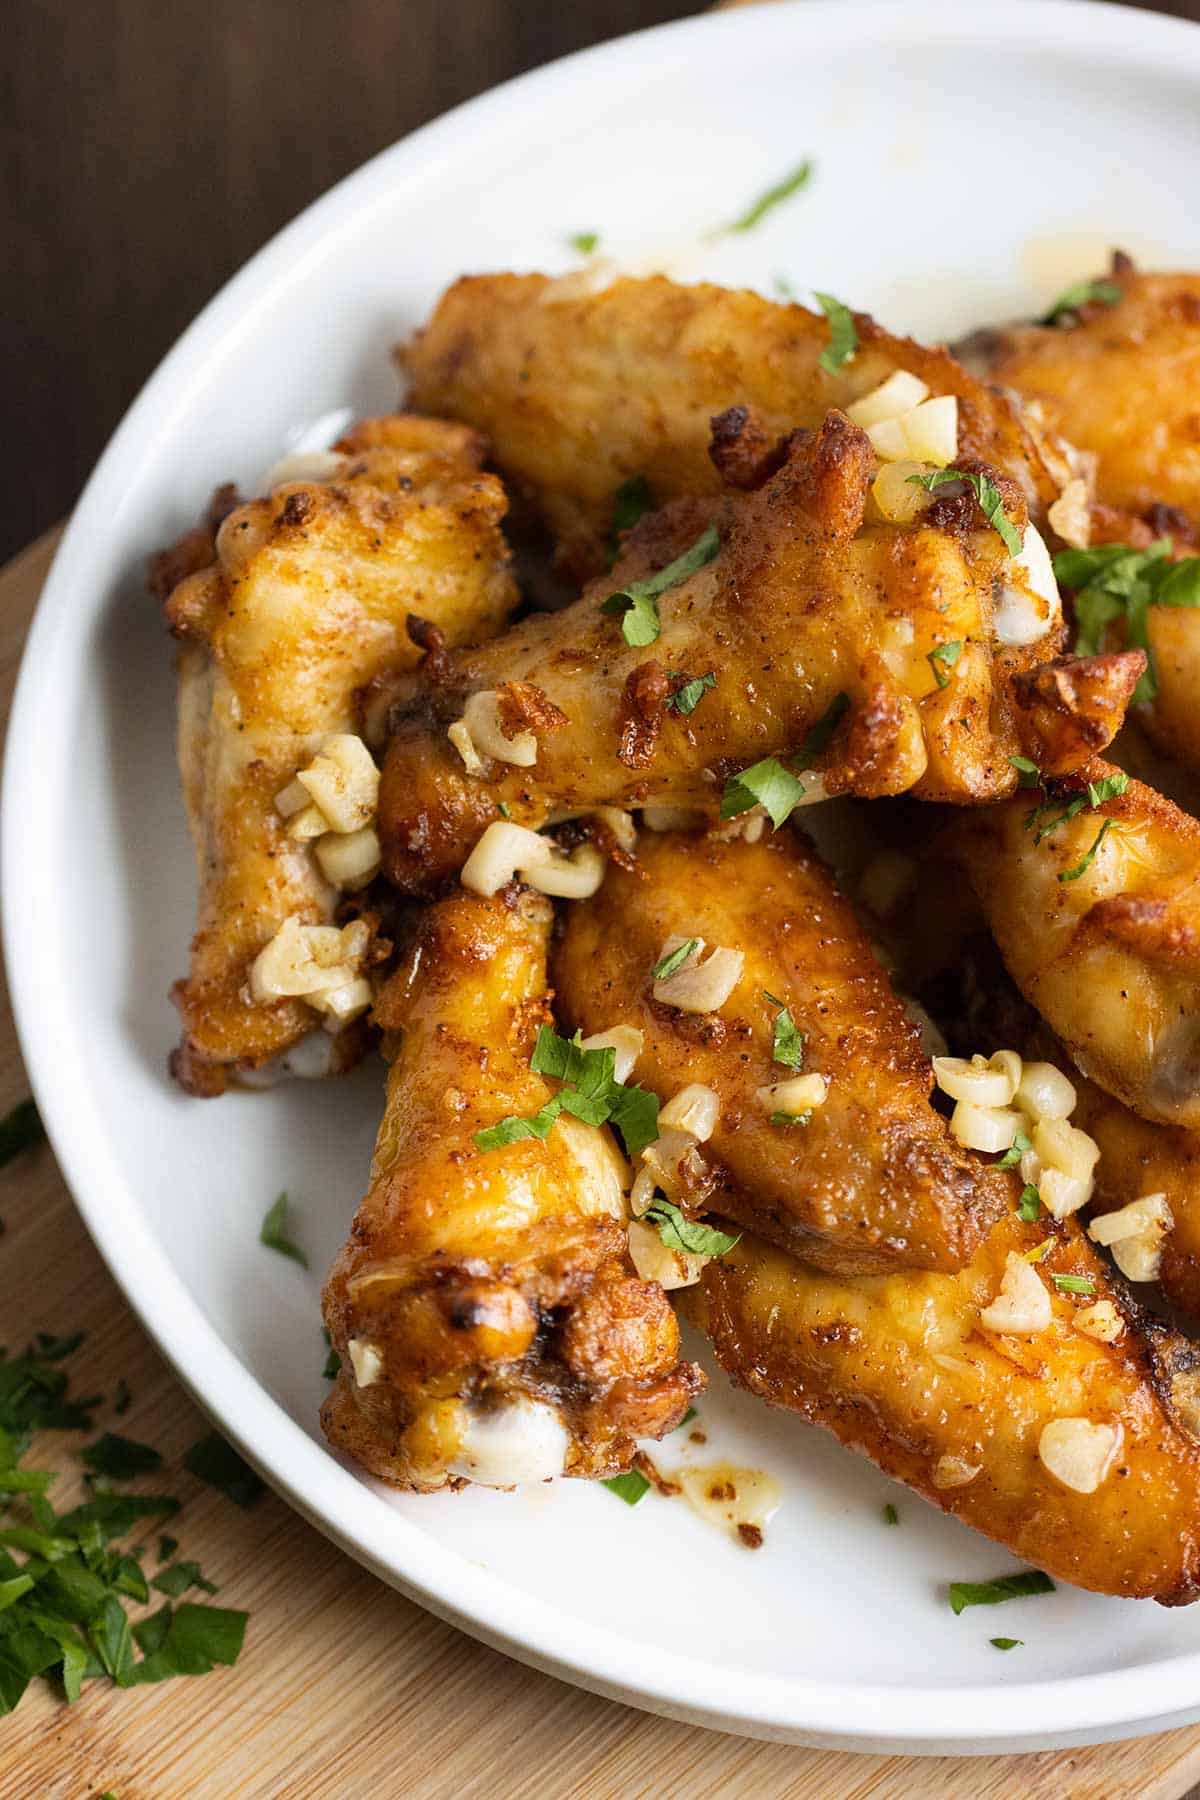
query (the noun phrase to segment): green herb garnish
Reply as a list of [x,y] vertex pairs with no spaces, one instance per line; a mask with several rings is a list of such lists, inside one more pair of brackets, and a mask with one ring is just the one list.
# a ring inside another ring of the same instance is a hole
[[306,1269],[310,1266],[305,1252],[286,1235],[287,1194],[284,1190],[279,1194],[266,1213],[261,1224],[259,1237],[262,1244],[297,1262]]
[[0,1168],[20,1154],[35,1147],[45,1141],[46,1133],[35,1103],[30,1097],[15,1105],[0,1122]]
[[769,993],[764,993],[764,998],[779,1009],[774,1019],[773,1036],[773,1060],[781,1065],[798,1070],[803,1066],[805,1035],[796,1025],[789,1008],[781,1001]]
[[654,502],[648,482],[643,474],[635,474],[622,483],[615,491],[612,503],[612,518],[609,542],[610,562],[615,561],[620,549],[620,536],[634,526],[644,514],[652,510]]
[[811,179],[815,166],[811,159],[806,159],[793,169],[781,180],[763,192],[742,215],[710,235],[717,237],[735,233],[743,233],[755,228],[771,210],[806,186]]
[[773,1126],[807,1126],[813,1116],[811,1108],[798,1113],[790,1113],[784,1110],[778,1110],[771,1113],[769,1122]]
[[1052,1236],[1043,1240],[1029,1250],[1022,1253],[1024,1259],[1032,1263],[1038,1263],[1042,1261],[1053,1247],[1056,1241]]
[[184,1467],[199,1480],[223,1493],[243,1509],[248,1509],[258,1502],[266,1490],[264,1482],[228,1441],[217,1432],[211,1432],[191,1446],[184,1458]]
[[630,1506],[636,1505],[649,1489],[651,1484],[638,1470],[632,1469],[613,1478],[602,1479],[601,1484]]
[[328,1329],[324,1326],[322,1330],[325,1343],[327,1347],[327,1353],[321,1376],[327,1380],[335,1379],[340,1371],[341,1364],[340,1355],[333,1347]]
[[1059,873],[1057,880],[1061,883],[1073,882],[1081,877],[1093,862],[1108,832],[1112,827],[1114,821],[1106,818],[1102,823],[1096,837],[1081,861],[1072,869]]
[[168,1534],[164,1534],[159,1537],[157,1553],[157,1558],[160,1564],[169,1561],[175,1554],[178,1548],[178,1540]]
[[500,817],[507,820],[511,818],[511,811],[507,802],[500,801],[497,805],[497,812]]
[[942,486],[962,480],[970,486],[987,521],[1001,538],[1010,554],[1015,557],[1021,553],[1023,542],[1022,535],[1005,512],[1001,495],[995,484],[987,475],[970,473],[949,466],[924,474],[915,474],[907,478],[910,484],[919,485],[931,492]]
[[564,1086],[530,1118],[510,1116],[473,1135],[476,1146],[485,1153],[528,1136],[545,1138],[563,1110],[592,1125],[611,1123],[620,1133],[630,1156],[636,1155],[657,1136],[658,1099],[646,1089],[618,1083],[614,1078],[615,1049],[583,1049],[579,1030],[570,1040],[561,1037],[546,1025],[540,1029],[530,1065],[533,1071],[559,1080]]
[[1089,1278],[1079,1277],[1066,1274],[1058,1274],[1052,1273],[1050,1278],[1055,1287],[1062,1292],[1088,1296],[1092,1295],[1095,1290],[1094,1281]]
[[963,641],[952,641],[937,646],[926,654],[939,689],[944,689],[949,685],[950,677],[945,671],[953,668],[961,656],[964,646]]
[[150,1586],[172,1598],[179,1598],[190,1589],[195,1587],[211,1595],[219,1591],[218,1586],[207,1579],[203,1574],[198,1563],[194,1561],[181,1560],[172,1564],[151,1578]]
[[1144,649],[1148,664],[1134,689],[1132,700],[1141,705],[1157,694],[1157,676],[1149,641],[1147,615],[1150,605],[1200,607],[1200,555],[1171,562],[1172,540],[1165,536],[1141,552],[1121,544],[1060,552],[1052,561],[1059,585],[1073,592],[1076,626],[1075,655],[1094,655],[1100,650],[1107,626],[1123,616],[1127,644]]
[[892,1503],[887,1503],[883,1508],[883,1516],[885,1523],[889,1526],[897,1526],[899,1523],[899,1515],[896,1506]]
[[846,306],[831,295],[814,291],[815,298],[828,319],[830,327],[830,342],[818,359],[819,365],[826,373],[835,373],[856,354],[859,344],[854,316]]
[[988,1640],[991,1646],[1001,1651],[1008,1651],[1016,1647],[1024,1647],[1024,1641],[1006,1637],[993,1637]]
[[692,545],[664,568],[649,576],[632,582],[625,588],[610,595],[601,605],[601,612],[621,614],[621,630],[626,643],[632,647],[642,647],[655,641],[660,635],[661,626],[656,597],[671,587],[689,578],[716,557],[720,546],[718,527],[714,525],[708,527]]
[[1033,1148],[1031,1141],[1025,1133],[1019,1127],[1015,1134],[1013,1144],[1002,1156],[998,1158],[995,1166],[1002,1169],[1010,1169],[1018,1164],[1022,1155]]
[[1040,1571],[1030,1569],[984,1582],[956,1582],[949,1585],[949,1601],[952,1611],[958,1616],[967,1606],[992,1605],[1018,1598],[1055,1591],[1055,1585],[1049,1576]]
[[1038,323],[1044,326],[1055,326],[1074,316],[1081,307],[1090,302],[1098,302],[1110,307],[1119,303],[1122,297],[1122,289],[1114,282],[1102,278],[1076,282],[1062,292]]
[[652,969],[652,980],[657,981],[666,980],[683,966],[698,948],[701,941],[695,937],[686,939],[672,951],[661,959]]
[[129,1480],[160,1468],[163,1462],[161,1454],[152,1447],[120,1435],[106,1432],[82,1452],[81,1459],[92,1474],[115,1480]]
[[645,1221],[656,1226],[664,1246],[673,1252],[711,1257],[718,1257],[730,1251],[740,1239],[740,1234],[732,1236],[687,1218],[676,1205],[662,1197],[656,1197],[643,1216]]
[[684,679],[682,683],[668,698],[665,703],[666,709],[682,716],[690,716],[695,710],[704,693],[716,687],[717,679],[715,672],[711,671],[699,677]]
[[1038,765],[1024,756],[1009,756],[1008,761],[1018,774],[1019,786],[1025,788],[1044,786],[1044,778]]
[[1034,1183],[1027,1183],[1023,1188],[1018,1204],[1018,1213],[1023,1222],[1035,1222],[1040,1215],[1042,1202],[1039,1188]]
[[799,771],[807,770],[828,745],[837,726],[850,705],[849,694],[840,691],[806,735],[796,755],[790,760]]
[[581,231],[569,235],[567,239],[568,246],[582,256],[588,256],[593,255],[600,243],[600,234],[594,231]]

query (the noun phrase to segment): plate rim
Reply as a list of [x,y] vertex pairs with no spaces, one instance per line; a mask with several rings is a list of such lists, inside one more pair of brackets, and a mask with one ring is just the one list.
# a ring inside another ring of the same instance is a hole
[[48,710],[56,644],[73,630],[85,655],[88,634],[107,611],[107,595],[76,611],[76,595],[88,593],[87,548],[121,524],[123,470],[150,455],[155,423],[177,409],[284,280],[301,279],[306,257],[403,184],[435,178],[438,157],[560,88],[591,87],[600,64],[606,77],[647,56],[673,62],[698,39],[811,37],[848,46],[901,23],[906,42],[1010,43],[1136,62],[1140,69],[1200,72],[1200,30],[1191,22],[1094,0],[1025,0],[981,13],[936,0],[778,0],[652,27],[552,62],[464,103],[377,154],[301,212],[224,284],[160,362],[120,422],[81,494],[47,577],[24,649],[8,730],[0,811],[4,947],[20,1049],[62,1173],[90,1235],[129,1305],[197,1403],[298,1512],[356,1560],[438,1616],[520,1660],[609,1697],[712,1728],[847,1748],[952,1754],[1023,1750],[1160,1730],[1199,1713],[1200,1652],[1187,1652],[1126,1669],[1039,1681],[925,1688],[766,1675],[660,1649],[565,1613],[442,1545],[393,1509],[291,1418],[221,1339],[166,1258],[102,1136],[81,1131],[79,1108],[87,1077],[80,1044],[61,1040],[43,1004],[51,987],[56,948],[38,935],[37,894],[50,834],[38,811],[39,730]]

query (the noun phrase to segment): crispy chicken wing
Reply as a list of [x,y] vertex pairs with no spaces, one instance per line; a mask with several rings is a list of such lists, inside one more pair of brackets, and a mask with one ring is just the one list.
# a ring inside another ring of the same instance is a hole
[[[321,1015],[301,998],[256,999],[247,984],[251,965],[287,919],[328,925],[339,899],[303,831],[310,812],[284,819],[275,800],[332,734],[356,733],[356,692],[382,670],[414,663],[419,653],[405,626],[411,613],[432,621],[451,643],[484,638],[501,627],[517,597],[500,528],[506,502],[497,479],[481,473],[482,444],[468,428],[422,419],[398,417],[366,422],[341,443],[322,480],[290,480],[269,495],[228,512],[215,536],[198,531],[156,560],[151,577],[179,643],[179,757],[200,879],[199,917],[188,976],[173,991],[184,1025],[173,1071],[192,1093],[220,1093],[233,1071],[254,1070],[292,1052],[294,1062],[320,1070],[346,1063],[361,1027],[332,1037],[320,1031]],[[294,1051],[316,1029],[321,1056]]]
[[832,407],[845,408],[900,369],[913,373],[935,394],[959,397],[959,457],[983,459],[1011,478],[1038,520],[1059,489],[1020,413],[1006,398],[978,383],[947,353],[888,335],[866,315],[855,315],[861,348],[851,361],[832,374],[818,364],[829,343],[828,322],[801,307],[707,284],[681,286],[661,277],[618,280],[597,294],[538,274],[465,277],[448,289],[428,325],[403,354],[417,408],[466,421],[487,432],[500,467],[519,493],[533,498],[580,575],[605,567],[616,489],[630,477],[643,476],[656,502],[717,491],[720,479],[709,454],[709,419],[733,407],[754,409],[766,442],[798,427],[817,428]]
[[[953,1269],[962,1265],[1012,1196],[1010,1178],[958,1146],[930,1099],[934,1080],[918,1034],[851,909],[804,838],[785,831],[754,843],[675,833],[643,838],[633,871],[612,870],[596,897],[570,907],[554,967],[561,1016],[588,1036],[627,1023],[644,1035],[636,1077],[665,1100],[691,1082],[709,1087],[720,1099],[720,1118],[699,1154],[705,1169],[695,1198],[822,1267],[852,1273],[909,1267]],[[654,971],[669,940],[696,940],[744,958],[736,986],[716,1011],[688,1012],[655,997]],[[823,1077],[827,1096],[795,1124],[779,1120],[788,1105],[777,1086],[800,1074],[805,1074]],[[787,1033],[789,1065],[773,1055],[780,1009],[803,1036],[802,1053]]]
[[[403,892],[429,892],[457,872],[499,807],[518,824],[537,827],[552,818],[653,802],[715,811],[727,776],[766,757],[796,751],[812,728],[847,707],[823,755],[823,789],[871,796],[911,790],[922,798],[983,801],[1009,792],[1017,779],[1009,758],[1029,742],[1071,767],[1114,733],[1141,665],[1140,655],[1070,666],[1052,696],[1038,684],[1057,639],[1048,621],[1034,643],[998,642],[997,614],[1012,567],[1000,537],[958,499],[940,501],[905,528],[867,515],[876,457],[864,432],[834,411],[819,430],[791,444],[783,464],[755,493],[679,501],[634,528],[617,567],[562,613],[527,618],[502,639],[477,651],[428,658],[408,702],[395,706],[379,804],[385,870]],[[450,741],[470,702],[498,707],[510,740],[529,744],[529,754],[474,756]],[[701,566],[661,587],[628,643],[605,601],[637,588],[691,549]],[[716,683],[686,715],[675,694],[685,681],[711,675]]]
[[[930,1501],[1056,1577],[1104,1593],[1187,1604],[1200,1590],[1200,1450],[1194,1440],[1198,1354],[1188,1342],[1141,1316],[1072,1220],[1055,1228],[1052,1247],[1032,1271],[1024,1257],[1047,1233],[1012,1213],[1003,1219],[960,1273],[845,1277],[821,1273],[748,1235],[726,1256],[706,1266],[699,1289],[687,1290],[684,1307],[710,1337],[719,1362],[741,1386],[827,1430]],[[997,1329],[1021,1321],[1015,1314],[990,1322],[987,1315],[1014,1263],[1040,1284],[1024,1322],[1041,1326],[1034,1332]],[[1054,1275],[1084,1284],[1082,1293],[1060,1290]],[[1118,1328],[1114,1342],[1087,1333]]]
[[[1035,791],[992,808],[953,814],[944,839],[967,873],[1008,968],[1019,989],[1062,1040],[1081,1070],[1146,1119],[1195,1128],[1200,1122],[1200,824],[1144,784],[1131,780],[1124,792],[1091,806],[1086,785],[1110,782],[1118,771],[1096,760],[1046,802]],[[1082,803],[1073,816],[1064,816],[1073,801]]]
[[538,1026],[550,1020],[545,965],[553,909],[543,896],[513,887],[489,899],[460,891],[427,912],[403,967],[392,977],[376,1008],[393,1062],[368,1192],[326,1284],[323,1313],[342,1368],[322,1416],[328,1438],[384,1481],[425,1491],[470,1481],[503,1486],[560,1475],[607,1476],[629,1465],[636,1437],[656,1437],[676,1426],[704,1379],[696,1367],[678,1362],[678,1325],[660,1286],[635,1278],[628,1252],[622,1157],[607,1132],[563,1112],[545,1137],[527,1135],[493,1149],[479,1149],[474,1135],[511,1115],[532,1116],[550,1099],[551,1087],[529,1067]]

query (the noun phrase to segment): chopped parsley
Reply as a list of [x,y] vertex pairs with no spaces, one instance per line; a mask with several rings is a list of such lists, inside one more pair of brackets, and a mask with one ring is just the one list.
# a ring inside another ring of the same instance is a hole
[[81,1459],[91,1474],[113,1480],[129,1480],[158,1469],[163,1463],[162,1454],[152,1447],[114,1433],[107,1432],[82,1451]]
[[600,243],[600,233],[593,231],[581,231],[569,235],[567,239],[568,246],[579,254],[586,257],[594,254]]
[[507,820],[511,818],[511,811],[507,802],[502,801],[497,804],[497,813],[503,819]]
[[30,1097],[15,1105],[0,1122],[0,1168],[19,1155],[45,1141],[45,1131],[35,1103]]
[[711,524],[690,547],[662,569],[651,575],[632,582],[627,587],[612,594],[601,605],[601,612],[622,614],[621,629],[626,643],[632,647],[643,647],[657,640],[662,630],[656,597],[671,587],[689,578],[715,558],[721,545],[717,526]]
[[1091,865],[1100,849],[1105,837],[1113,825],[1113,821],[1106,818],[1102,823],[1092,844],[1080,862],[1071,869],[1060,873],[1057,880],[1061,883],[1073,882],[1081,877]]
[[1043,326],[1057,326],[1076,322],[1075,316],[1080,308],[1090,302],[1097,302],[1110,307],[1119,303],[1122,297],[1122,289],[1114,282],[1102,278],[1076,282],[1062,292],[1047,311],[1037,322]]
[[207,1579],[203,1574],[198,1563],[194,1561],[181,1560],[170,1565],[151,1578],[150,1586],[156,1590],[177,1599],[192,1588],[197,1588],[211,1595],[219,1591],[218,1586]]
[[956,1582],[949,1584],[948,1595],[952,1611],[958,1616],[965,1608],[981,1605],[992,1605],[1023,1597],[1055,1591],[1055,1585],[1049,1576],[1040,1571],[1030,1569],[984,1582]]
[[814,290],[814,296],[829,321],[830,331],[829,343],[818,359],[819,365],[826,373],[835,373],[856,354],[859,344],[857,330],[853,314],[844,304],[831,295]]
[[644,1221],[657,1227],[662,1242],[668,1250],[679,1253],[715,1257],[723,1255],[732,1249],[740,1239],[740,1234],[732,1236],[687,1218],[675,1204],[658,1195],[643,1215]]
[[675,712],[681,716],[690,716],[695,710],[705,692],[715,688],[718,682],[715,671],[710,671],[701,676],[692,678],[683,678],[682,683],[668,698],[665,703],[666,709]]
[[159,1537],[157,1552],[157,1558],[160,1564],[169,1561],[174,1555],[178,1547],[178,1540],[168,1534],[164,1534]]
[[963,641],[951,641],[937,646],[926,654],[939,689],[944,689],[949,685],[950,677],[946,671],[953,668],[961,656],[964,646]]
[[907,478],[910,484],[921,486],[932,493],[944,485],[962,481],[970,486],[987,521],[1000,536],[1011,556],[1020,555],[1023,543],[1022,534],[1009,518],[1004,509],[1002,497],[994,482],[987,475],[971,473],[950,467],[944,467],[925,474],[915,474]]
[[836,728],[849,706],[849,694],[840,691],[830,703],[826,710],[810,729],[793,761],[795,766],[802,771],[808,769],[827,746]]
[[297,1262],[306,1269],[310,1266],[305,1252],[286,1235],[286,1218],[288,1202],[287,1192],[282,1190],[265,1214],[260,1229],[259,1237],[262,1244]]
[[805,1036],[796,1025],[790,1010],[784,1003],[769,993],[764,993],[764,998],[779,1009],[774,1019],[772,1060],[786,1067],[799,1070],[803,1067]]
[[784,1110],[778,1110],[771,1113],[769,1122],[773,1126],[805,1126],[811,1121],[812,1113],[811,1108],[799,1113],[790,1113]]
[[636,1468],[612,1478],[603,1479],[601,1484],[629,1506],[636,1505],[650,1488],[650,1482]]
[[1154,699],[1158,685],[1148,633],[1147,615],[1150,605],[1200,607],[1200,556],[1190,556],[1175,562],[1168,561],[1173,547],[1170,537],[1163,537],[1142,551],[1120,544],[1062,551],[1053,558],[1054,573],[1060,585],[1073,592],[1076,627],[1075,654],[1090,656],[1100,651],[1108,625],[1123,617],[1127,644],[1144,649],[1148,665],[1134,689],[1132,700],[1139,704]]
[[773,209],[808,185],[814,171],[812,159],[805,159],[778,182],[768,188],[738,217],[711,235],[716,237],[750,231]]
[[1040,1215],[1042,1201],[1039,1188],[1034,1183],[1026,1183],[1018,1200],[1018,1213],[1023,1222],[1036,1222]]
[[[805,784],[775,757],[768,757],[729,778],[723,792],[720,813],[722,820],[735,818],[761,804],[778,830],[805,795]],[[807,770],[827,746],[837,725],[849,706],[849,696],[843,692],[837,695],[807,734],[798,752],[789,760],[800,773]]]
[[334,1380],[340,1371],[341,1363],[340,1355],[333,1347],[328,1329],[323,1326],[323,1335],[327,1350],[326,1358],[322,1370],[322,1377],[327,1380]]
[[1056,1241],[1052,1236],[1043,1240],[1029,1250],[1022,1253],[1024,1260],[1034,1263],[1038,1263],[1042,1261],[1053,1247]]
[[248,1509],[258,1502],[266,1491],[265,1484],[231,1444],[217,1432],[211,1432],[191,1446],[184,1458],[184,1467],[199,1480],[223,1493],[243,1509]]
[[1067,1274],[1058,1274],[1052,1273],[1050,1278],[1055,1287],[1061,1292],[1089,1296],[1093,1294],[1095,1290],[1094,1281],[1089,1278],[1074,1276]]
[[701,941],[695,937],[686,939],[672,951],[661,959],[652,969],[652,980],[657,981],[666,980],[683,966],[699,947]]
[[1044,786],[1044,778],[1038,764],[1023,756],[1015,755],[1008,758],[1010,765],[1017,771],[1019,786],[1025,788],[1039,787]]
[[1033,1148],[1031,1141],[1023,1130],[1017,1129],[1012,1146],[997,1161],[996,1166],[1002,1169],[1010,1169],[1018,1164],[1022,1155]]
[[1013,1638],[1003,1637],[993,1637],[989,1639],[990,1645],[1000,1651],[1008,1651],[1016,1647],[1024,1647],[1024,1641]]
[[558,1080],[564,1085],[532,1118],[510,1116],[473,1135],[476,1146],[485,1153],[528,1136],[546,1138],[560,1112],[566,1111],[591,1125],[613,1124],[620,1133],[630,1156],[636,1155],[658,1135],[658,1099],[646,1089],[619,1083],[614,1079],[615,1049],[583,1049],[579,1030],[570,1040],[561,1037],[548,1026],[541,1026],[530,1063],[531,1070]]
[[896,1506],[892,1503],[887,1503],[882,1509],[884,1521],[888,1526],[897,1526],[899,1523],[899,1515]]
[[653,497],[646,477],[642,474],[635,474],[622,483],[614,492],[612,504],[612,518],[609,542],[610,562],[615,561],[620,549],[620,536],[634,526],[644,514],[653,509]]

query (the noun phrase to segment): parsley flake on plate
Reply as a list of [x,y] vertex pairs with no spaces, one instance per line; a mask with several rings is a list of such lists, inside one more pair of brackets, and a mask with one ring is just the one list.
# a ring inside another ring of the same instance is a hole
[[780,180],[765,190],[742,214],[725,226],[717,229],[711,236],[718,237],[730,234],[749,232],[780,204],[807,186],[816,168],[811,159],[804,159]]
[[595,253],[601,241],[599,233],[594,231],[581,231],[567,235],[568,246],[582,256],[590,256]]
[[983,1582],[956,1582],[949,1584],[948,1595],[952,1611],[958,1616],[965,1608],[982,1605],[992,1605],[1023,1597],[1056,1591],[1055,1584],[1048,1575],[1040,1571],[1031,1569]]
[[656,596],[689,578],[715,558],[720,548],[720,537],[716,525],[711,525],[682,554],[656,573],[631,582],[626,588],[615,592],[601,603],[602,613],[621,614],[621,630],[626,643],[632,647],[643,647],[657,640],[662,630]]
[[993,481],[986,474],[977,474],[950,467],[944,467],[924,474],[915,474],[908,477],[908,482],[934,492],[941,486],[963,481],[973,490],[980,508],[988,522],[1001,538],[1010,555],[1016,556],[1021,553],[1023,542],[1022,534],[1009,518],[1005,511],[1001,494]]
[[899,1523],[899,1515],[896,1506],[892,1503],[888,1503],[882,1508],[884,1521],[889,1526],[897,1526]]
[[612,1478],[602,1479],[601,1484],[630,1506],[636,1505],[650,1488],[650,1482],[637,1469],[632,1469]]
[[266,1490],[265,1483],[226,1439],[214,1430],[192,1445],[184,1457],[184,1467],[199,1480],[223,1493],[243,1509],[248,1509],[258,1502]]
[[286,1233],[286,1221],[288,1198],[286,1191],[282,1191],[269,1208],[262,1221],[259,1237],[262,1244],[297,1262],[306,1269],[310,1266],[306,1254]]
[[1013,1638],[1003,1637],[993,1637],[989,1639],[990,1645],[1000,1651],[1008,1651],[1016,1647],[1024,1647],[1024,1641]]

